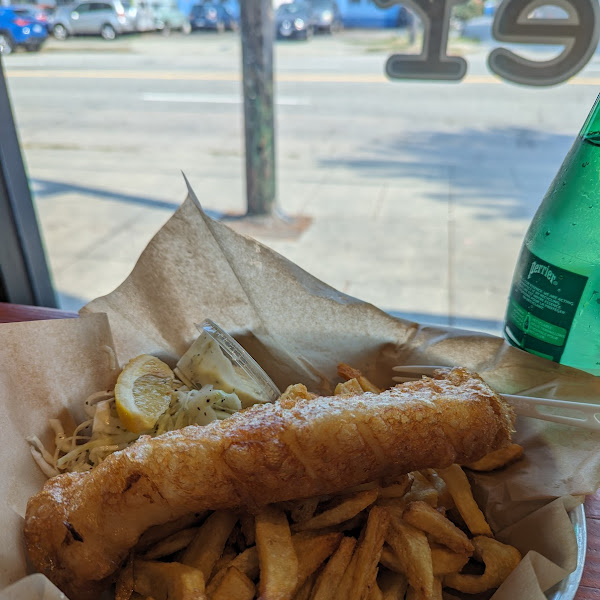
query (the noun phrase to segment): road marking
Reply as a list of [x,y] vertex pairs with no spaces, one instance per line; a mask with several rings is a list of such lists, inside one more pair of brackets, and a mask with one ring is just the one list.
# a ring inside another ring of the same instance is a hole
[[9,77],[26,78],[53,78],[76,79],[123,79],[146,80],[188,80],[211,81],[240,81],[240,76],[235,73],[228,73],[208,72],[202,73],[164,72],[158,71],[146,73],[147,72],[118,70],[87,70],[83,71],[61,70],[7,70]]
[[[243,100],[241,96],[235,95],[213,94],[198,94],[158,93],[148,92],[141,95],[142,100],[148,102],[200,103],[215,104],[230,104],[234,105],[241,104]],[[277,105],[288,106],[309,106],[311,103],[308,98],[300,98],[276,95],[275,101]]]
[[600,85],[600,77],[585,77],[587,78],[581,77],[583,78],[574,78],[566,82],[571,85],[597,86]]
[[[6,69],[9,78],[86,79],[102,79],[159,80],[199,81],[216,82],[241,82],[241,75],[236,72],[193,72],[159,71],[150,72],[115,70],[44,70]],[[367,74],[311,73],[297,72],[299,73],[280,73],[275,75],[275,81],[280,82],[303,83],[400,83],[389,79],[383,75]],[[491,75],[468,75],[459,83],[466,84],[494,84],[505,83],[501,78]],[[566,83],[571,85],[600,86],[600,77],[575,77]],[[415,81],[429,84],[442,82],[427,80]],[[407,80],[402,83],[412,83]]]
[[[241,75],[236,72],[191,72],[161,71],[146,72],[117,70],[76,71],[64,70],[7,70],[9,77],[28,78],[55,78],[78,79],[124,79],[147,80],[179,80],[202,81],[216,81],[237,82],[241,81]],[[377,83],[385,83],[390,81],[382,75],[361,75],[326,73],[286,73],[275,75],[276,81],[285,82]]]
[[467,75],[458,83],[475,84],[496,84],[503,83],[502,79],[496,76],[488,75]]

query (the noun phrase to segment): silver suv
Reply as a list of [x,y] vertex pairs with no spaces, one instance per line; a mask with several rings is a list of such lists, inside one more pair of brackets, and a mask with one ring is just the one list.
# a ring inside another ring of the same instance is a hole
[[120,0],[107,0],[103,1],[84,1],[58,7],[55,12],[49,25],[53,34],[56,39],[63,40],[72,35],[101,35],[104,39],[113,40],[118,34],[131,32],[136,30],[135,19],[129,16]]

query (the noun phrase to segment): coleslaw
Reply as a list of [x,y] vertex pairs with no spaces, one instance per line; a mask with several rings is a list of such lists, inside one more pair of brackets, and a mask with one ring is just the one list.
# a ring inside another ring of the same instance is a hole
[[77,426],[72,433],[66,433],[59,419],[50,419],[49,424],[54,432],[55,451],[50,452],[36,435],[26,439],[31,445],[32,456],[42,471],[49,477],[66,472],[78,472],[87,471],[98,465],[109,455],[130,445],[143,435],[155,436],[190,425],[205,425],[216,420],[221,420],[242,409],[242,404],[237,394],[225,392],[207,384],[199,389],[190,389],[179,380],[173,382],[173,392],[169,407],[159,418],[153,429],[138,434],[129,432],[122,424],[117,413],[114,391],[103,391],[93,394],[85,400],[84,409],[88,418]]

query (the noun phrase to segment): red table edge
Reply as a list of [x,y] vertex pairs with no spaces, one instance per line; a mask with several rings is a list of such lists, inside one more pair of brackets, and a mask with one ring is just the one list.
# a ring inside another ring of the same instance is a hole
[[0,323],[22,322],[29,321],[54,319],[75,318],[79,317],[77,313],[52,308],[13,304],[0,302]]

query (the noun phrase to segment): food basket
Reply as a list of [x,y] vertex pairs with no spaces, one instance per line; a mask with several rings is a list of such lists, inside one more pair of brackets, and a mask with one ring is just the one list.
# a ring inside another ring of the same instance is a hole
[[[4,532],[0,549],[0,590],[28,574],[20,536],[26,499],[40,488],[44,480],[30,459],[25,438],[32,433],[44,436],[49,418],[70,413],[77,421],[80,402],[90,393],[113,386],[119,370],[110,361],[112,351],[121,365],[141,353],[154,354],[173,367],[198,335],[197,323],[209,317],[231,335],[258,363],[278,390],[299,382],[318,393],[331,393],[337,381],[337,364],[342,361],[357,367],[380,388],[392,385],[392,367],[399,364],[462,365],[478,373],[499,392],[595,401],[600,397],[600,381],[590,375],[549,362],[509,346],[500,338],[475,332],[430,326],[395,318],[373,306],[331,288],[270,249],[206,216],[191,189],[187,200],[147,246],[130,276],[113,293],[90,302],[81,312],[81,319],[3,325],[0,365],[12,365],[0,372],[0,391],[10,415],[0,426],[4,442],[0,452],[6,470],[0,488]],[[585,545],[584,495],[597,491],[600,481],[599,435],[523,417],[518,419],[516,441],[525,447],[526,460],[495,476],[476,476],[472,484],[494,530],[513,535],[551,529],[554,539],[536,539],[529,533],[530,551],[540,569],[536,571],[528,565],[496,593],[495,599],[532,600],[519,592],[523,584],[552,600],[572,600],[581,575]],[[0,593],[0,598],[59,598],[49,585],[36,576]]]

